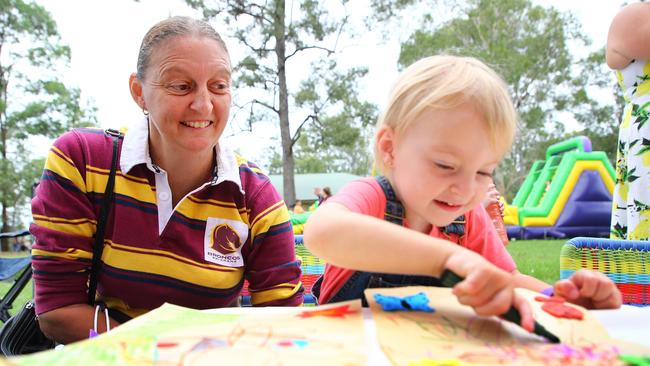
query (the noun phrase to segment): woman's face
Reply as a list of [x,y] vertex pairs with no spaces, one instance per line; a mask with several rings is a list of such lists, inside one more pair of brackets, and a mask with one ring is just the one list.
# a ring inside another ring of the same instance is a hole
[[218,42],[207,37],[181,36],[167,39],[153,49],[143,82],[139,81],[134,74],[131,78],[131,86],[134,97],[149,114],[151,148],[163,152],[158,147],[164,147],[164,151],[183,154],[188,153],[192,154],[211,151],[217,143],[227,123],[231,101],[231,69],[228,54]]

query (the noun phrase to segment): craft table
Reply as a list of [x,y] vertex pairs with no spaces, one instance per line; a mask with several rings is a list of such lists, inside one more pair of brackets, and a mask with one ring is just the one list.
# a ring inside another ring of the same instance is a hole
[[[593,310],[592,312],[607,329],[611,337],[618,339],[643,345],[650,346],[650,307],[638,307],[623,305],[620,309],[612,310]],[[370,310],[364,307],[363,311],[365,332],[369,350],[368,361],[368,365],[377,366],[391,366],[391,364],[382,351],[377,340],[375,326]],[[235,314],[248,313],[279,314],[286,313],[287,308],[279,307],[262,307],[258,308],[226,308],[210,310],[210,312]]]

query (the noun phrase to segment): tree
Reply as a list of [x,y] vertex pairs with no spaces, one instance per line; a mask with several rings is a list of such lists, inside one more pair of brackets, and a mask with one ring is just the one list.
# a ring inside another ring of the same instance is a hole
[[[248,54],[235,68],[239,74],[235,77],[237,87],[257,90],[257,97],[239,107],[249,110],[248,125],[260,120],[271,119],[279,121],[280,133],[284,197],[289,206],[293,205],[295,198],[294,174],[295,170],[295,147],[304,132],[310,137],[307,146],[318,135],[324,143],[332,140],[323,133],[335,125],[340,130],[352,131],[364,125],[367,118],[364,114],[374,110],[366,103],[357,102],[354,79],[365,74],[365,69],[356,69],[345,72],[336,71],[331,61],[315,60],[314,73],[292,94],[288,81],[290,65],[297,56],[308,59],[316,52],[325,57],[335,55],[337,41],[349,21],[343,5],[338,11],[344,14],[334,17],[320,2],[313,0],[303,0],[290,3],[289,9],[284,0],[261,1],[237,0],[220,1],[202,0],[185,0],[194,9],[201,9],[207,20],[220,19],[230,26],[236,39],[247,48]],[[315,156],[303,145],[306,156]],[[348,90],[335,89],[344,85],[351,86]],[[353,118],[346,124],[340,122],[346,118]],[[319,126],[312,128],[313,123]],[[357,141],[356,137],[349,141]]]
[[[357,80],[366,74],[366,68],[353,68],[344,73],[336,71],[337,65],[333,60],[312,66],[312,75],[306,80],[302,82],[301,87],[295,97],[295,102],[298,107],[309,110],[313,120],[310,124],[299,130],[296,135],[296,173],[338,172],[342,171],[360,175],[369,174],[371,166],[371,154],[367,144],[371,139],[371,128],[377,119],[377,109],[375,105],[358,100]],[[334,100],[337,105],[337,113],[333,115],[326,115],[321,112],[326,105],[331,104]]]
[[[613,72],[606,66],[605,57],[605,50],[602,49],[592,53],[582,61],[580,67],[583,75],[589,75],[587,88],[576,91],[574,98],[575,103],[572,109],[573,115],[583,128],[578,134],[589,137],[595,149],[607,152],[611,164],[615,166],[618,138],[618,128],[623,116],[623,109],[625,104],[620,86],[614,81]],[[587,93],[588,88],[597,88],[611,93],[610,103],[601,102],[589,97]]]
[[572,14],[533,5],[530,0],[469,0],[457,8],[457,17],[440,24],[435,23],[432,15],[424,17],[424,29],[416,30],[402,46],[399,63],[404,67],[423,57],[436,54],[457,54],[477,57],[495,68],[509,84],[514,103],[520,118],[520,128],[511,153],[500,166],[499,178],[508,197],[512,198],[534,160],[544,156],[545,149],[551,144],[566,136],[560,114],[567,114],[591,127],[596,124],[603,128],[599,132],[613,133],[607,124],[614,118],[611,107],[602,105],[588,94],[589,86],[601,83],[602,79],[594,81],[591,74],[585,71],[586,66],[593,70],[598,57],[591,55],[585,60],[578,60],[572,50],[587,46],[589,41],[581,32],[581,27]]
[[70,59],[70,48],[61,44],[55,21],[46,9],[38,5],[20,0],[0,0],[0,204],[2,208],[2,232],[12,231],[20,222],[20,213],[31,193],[31,185],[37,181],[43,166],[43,160],[30,160],[29,151],[25,144],[30,136],[39,136],[53,137],[72,127],[95,124],[94,109],[82,108],[79,103],[80,90],[68,87],[57,78],[57,70],[68,63]]

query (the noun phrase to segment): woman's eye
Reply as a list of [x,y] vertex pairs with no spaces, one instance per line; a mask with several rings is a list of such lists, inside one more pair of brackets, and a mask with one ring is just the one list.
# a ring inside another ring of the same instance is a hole
[[175,92],[186,92],[190,90],[191,89],[191,85],[184,83],[180,83],[182,84],[171,84],[167,87],[171,90]]
[[213,89],[217,91],[221,91],[226,90],[229,88],[229,84],[225,83],[216,83],[212,85],[212,89]]

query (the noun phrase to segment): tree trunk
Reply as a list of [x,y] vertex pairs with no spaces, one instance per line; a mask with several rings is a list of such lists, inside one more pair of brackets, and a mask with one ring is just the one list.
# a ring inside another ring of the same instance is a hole
[[293,145],[289,122],[288,91],[285,65],[286,61],[285,16],[285,5],[284,0],[276,0],[276,7],[275,38],[276,42],[275,49],[277,60],[279,83],[279,112],[283,165],[283,193],[285,202],[290,208],[295,204],[294,167]]
[[[5,127],[6,111],[4,108],[0,113],[0,158],[3,163],[7,161],[7,131]],[[0,93],[6,109],[7,95],[8,79],[4,69],[0,64]],[[2,206],[2,227],[0,228],[0,232],[6,232],[10,231],[9,219],[6,200],[0,203]],[[9,250],[9,246],[8,239],[2,238],[4,239],[0,239],[0,250],[5,251]],[[1,168],[0,174],[6,174],[5,169],[6,168],[5,164],[0,164]]]

